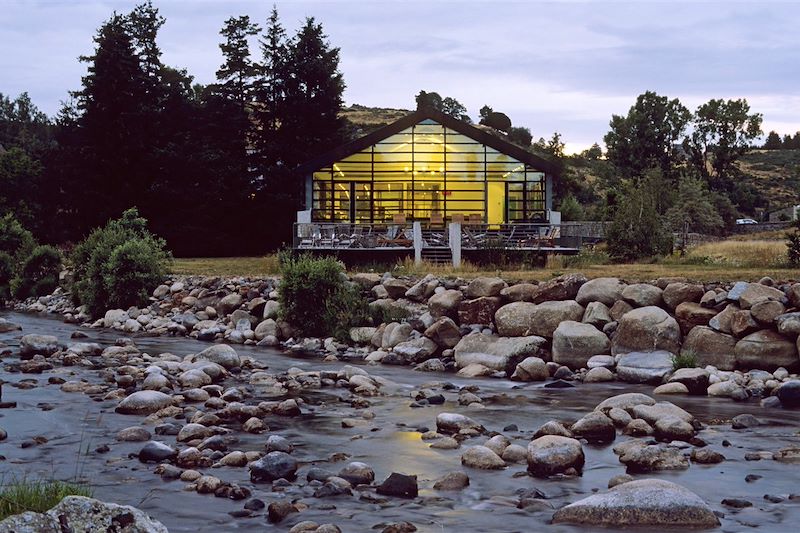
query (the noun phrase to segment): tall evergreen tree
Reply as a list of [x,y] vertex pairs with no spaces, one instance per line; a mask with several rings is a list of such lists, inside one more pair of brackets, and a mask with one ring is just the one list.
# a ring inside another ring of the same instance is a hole
[[251,58],[248,39],[258,34],[260,30],[258,25],[251,22],[248,15],[238,16],[227,19],[220,33],[226,39],[219,46],[223,54],[224,64],[216,71],[216,76],[219,83],[219,92],[237,103],[240,108],[244,110],[252,95],[254,81],[258,73],[258,67]]
[[762,149],[771,150],[777,150],[782,148],[782,142],[780,137],[778,133],[774,131],[770,131],[764,144]]

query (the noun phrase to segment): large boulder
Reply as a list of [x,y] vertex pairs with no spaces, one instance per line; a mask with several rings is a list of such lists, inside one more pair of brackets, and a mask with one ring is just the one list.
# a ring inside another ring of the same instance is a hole
[[495,370],[507,371],[510,375],[518,363],[527,357],[540,355],[546,342],[544,338],[537,336],[513,337],[496,337],[478,333],[464,336],[454,348],[457,368],[463,368],[471,364],[479,364]]
[[582,274],[570,274],[546,281],[537,285],[535,293],[530,301],[534,303],[540,303],[548,301],[555,301],[575,299],[581,286],[587,282],[587,278]]
[[296,477],[296,473],[298,466],[297,460],[287,453],[280,451],[272,451],[256,461],[252,462],[249,466],[251,482],[270,482],[282,478],[291,481]]
[[444,412],[438,414],[436,418],[436,426],[438,432],[448,434],[456,434],[463,430],[483,432],[484,427],[472,419],[464,415],[456,413],[450,413]]
[[490,297],[499,296],[502,290],[508,286],[505,281],[497,277],[479,277],[472,280],[466,288],[466,296],[471,299],[474,299],[482,297]]
[[681,333],[677,321],[664,310],[654,305],[635,309],[627,313],[620,319],[618,327],[613,338],[611,350],[613,355],[637,351],[650,351],[663,350],[672,353],[678,353],[681,345]]
[[260,341],[264,339],[265,337],[270,336],[278,337],[278,325],[276,321],[272,318],[267,318],[258,324],[255,329],[254,333],[256,340]]
[[689,394],[696,395],[706,395],[710,376],[709,372],[703,368],[680,368],[671,375],[668,381],[670,383],[681,383],[686,387]]
[[703,367],[711,365],[721,370],[734,370],[736,365],[735,348],[737,342],[735,338],[705,326],[697,326],[690,331],[681,348],[681,355],[693,355],[698,366]]
[[388,297],[394,299],[398,299],[404,297],[409,288],[406,282],[395,278],[390,278],[385,280],[382,285],[388,295]]
[[538,293],[538,288],[536,284],[530,283],[520,283],[502,289],[500,293],[501,297],[510,302],[519,301],[533,302],[534,299]]
[[123,324],[127,321],[129,317],[126,311],[119,309],[112,309],[106,311],[104,315],[103,322],[103,327],[107,328],[111,328],[117,325]]
[[595,326],[600,329],[601,329],[607,324],[613,321],[611,317],[609,308],[601,302],[591,302],[586,306],[582,322]]
[[584,313],[584,308],[574,300],[546,302],[537,305],[532,314],[532,322],[530,326],[531,334],[551,338],[560,324],[565,321],[569,321],[580,322]]
[[502,298],[495,296],[485,296],[460,302],[458,309],[458,320],[460,324],[475,324],[488,325],[492,324],[495,314],[502,305]]
[[488,447],[478,445],[468,447],[461,457],[461,461],[464,466],[473,468],[490,470],[495,469],[501,469],[505,467],[505,461],[498,455]]
[[424,332],[425,336],[431,339],[439,346],[445,349],[455,347],[461,339],[461,335],[458,327],[452,319],[448,317],[441,317],[428,327]]
[[625,447],[619,458],[620,462],[626,465],[627,473],[646,473],[667,470],[681,470],[689,467],[689,461],[679,448],[661,444],[647,445],[638,441],[630,441],[630,445]]
[[439,318],[443,316],[447,316],[456,320],[459,305],[463,297],[460,291],[452,289],[448,289],[434,295],[428,300],[428,304],[431,315],[435,318]]
[[545,477],[564,472],[569,469],[573,469],[580,473],[585,461],[585,456],[580,442],[575,439],[558,435],[545,435],[535,439],[528,444],[528,471],[536,477]]
[[[791,337],[800,336],[800,312],[794,312],[790,313],[787,313],[780,315],[775,318],[775,323],[779,332],[784,335]],[[800,287],[800,284],[796,285]]]
[[734,304],[728,304],[725,308],[712,318],[709,322],[709,326],[715,330],[723,333],[732,334],[731,321],[735,312],[739,310],[738,306]]
[[699,302],[705,292],[702,285],[678,282],[668,284],[662,294],[663,302],[671,309],[676,309],[678,305],[684,302]]
[[787,301],[786,295],[778,289],[757,283],[749,283],[739,296],[739,304],[742,309],[749,309],[757,303],[765,301],[775,301],[780,302]]
[[496,311],[494,319],[497,330],[500,335],[512,337],[531,335],[531,325],[536,304],[528,302],[512,302],[501,307]]
[[196,359],[201,360],[206,360],[218,364],[226,369],[230,369],[242,365],[239,357],[235,350],[230,346],[226,344],[218,344],[205,349],[196,355]]
[[405,297],[413,301],[422,302],[433,296],[435,290],[439,285],[439,281],[433,274],[428,274],[405,292]]
[[752,369],[773,370],[781,366],[788,367],[798,363],[798,348],[796,344],[780,334],[772,330],[762,330],[751,334],[738,341],[735,347],[735,355],[738,366],[743,369]]
[[149,415],[173,404],[172,397],[159,391],[149,390],[143,390],[132,393],[121,401],[115,410],[119,414]]
[[622,298],[628,303],[634,307],[659,306],[663,304],[662,291],[659,287],[649,284],[643,283],[627,285],[622,292]]
[[56,505],[44,513],[29,512],[13,515],[0,522],[0,531],[9,532],[33,532],[42,533],[87,532],[143,533],[168,533],[167,528],[162,524],[135,507],[103,502],[95,499],[81,496],[66,496]]
[[57,337],[51,335],[29,334],[23,336],[20,341],[20,356],[25,357],[40,354],[40,355],[49,356],[63,348],[63,344],[58,341]]
[[593,301],[599,301],[610,307],[618,300],[622,298],[622,293],[626,286],[626,284],[617,278],[595,278],[581,285],[575,298],[578,303],[584,306]]
[[585,439],[590,443],[605,443],[613,441],[616,436],[616,430],[613,421],[607,416],[599,411],[592,411],[573,424],[570,429],[574,434]]
[[676,307],[675,312],[675,317],[679,325],[683,335],[687,335],[691,330],[697,326],[707,326],[710,320],[718,313],[713,309],[706,308],[695,302],[683,302]]
[[685,488],[669,481],[657,479],[639,479],[620,484],[601,494],[595,494],[560,509],[553,516],[553,523],[566,523],[624,529],[630,527],[655,526],[659,528],[679,529],[694,528],[714,528],[719,526],[719,520],[711,508],[697,495]]
[[231,293],[220,299],[215,306],[218,316],[223,317],[228,315],[241,306],[243,300],[241,295],[238,293]]
[[672,353],[661,350],[650,352],[631,352],[621,355],[617,362],[616,370],[618,379],[622,381],[633,383],[641,383],[660,384],[663,380],[673,369]]
[[786,309],[784,305],[781,302],[772,300],[766,300],[755,303],[750,310],[752,316],[757,322],[765,327],[771,327],[777,317],[785,313]]
[[654,399],[647,395],[640,393],[625,393],[610,397],[603,401],[595,407],[595,410],[603,412],[607,414],[611,409],[629,410],[638,405],[653,405],[656,403]]
[[4,318],[0,318],[0,333],[5,333],[13,331],[21,330],[23,328],[19,325],[9,321]]
[[545,361],[538,357],[527,357],[517,365],[515,370],[511,378],[512,380],[527,381],[544,381],[549,377],[549,373]]
[[731,314],[730,325],[731,333],[735,336],[740,338],[758,331],[763,328],[755,320],[749,310],[736,310]]
[[432,357],[438,351],[438,347],[436,343],[427,337],[420,337],[397,344],[393,349],[393,353],[402,357],[406,364],[414,364],[422,362]]
[[606,335],[590,324],[567,320],[560,323],[553,334],[552,353],[554,362],[576,369],[585,368],[590,357],[609,353],[610,342]]

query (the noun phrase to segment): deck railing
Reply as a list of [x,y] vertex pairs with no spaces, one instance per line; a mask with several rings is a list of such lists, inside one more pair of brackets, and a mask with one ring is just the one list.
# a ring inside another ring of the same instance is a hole
[[293,248],[300,249],[385,249],[454,248],[457,244],[460,249],[470,250],[491,249],[550,250],[568,249],[574,250],[580,247],[583,238],[561,225],[544,223],[516,223],[495,225],[474,223],[470,224],[451,223],[446,225],[432,225],[421,222],[382,225],[378,224],[343,223],[295,223]]

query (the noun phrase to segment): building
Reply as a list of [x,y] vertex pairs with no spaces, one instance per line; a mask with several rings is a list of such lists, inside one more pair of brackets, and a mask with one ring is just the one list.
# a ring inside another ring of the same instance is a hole
[[388,223],[401,219],[427,222],[465,220],[495,225],[516,222],[547,222],[552,208],[552,182],[554,171],[552,163],[496,136],[433,109],[421,109],[362,138],[333,150],[299,168],[305,177],[306,220],[313,222]]

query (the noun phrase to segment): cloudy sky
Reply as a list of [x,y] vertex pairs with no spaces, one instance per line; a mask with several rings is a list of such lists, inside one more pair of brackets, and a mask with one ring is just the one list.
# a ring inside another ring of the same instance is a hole
[[[559,131],[573,151],[602,140],[612,113],[624,114],[639,94],[649,89],[679,99],[691,109],[711,98],[747,98],[753,110],[764,114],[764,131],[773,129],[782,134],[800,131],[800,1],[706,2],[553,2],[393,1],[276,2],[284,25],[293,33],[307,16],[314,16],[323,24],[332,44],[341,48],[341,68],[347,84],[346,103],[410,109],[420,88],[456,98],[466,105],[473,118],[484,103],[508,114],[516,126],[528,126],[536,138]],[[27,90],[40,108],[52,115],[70,90],[78,88],[86,67],[76,57],[91,53],[94,30],[115,11],[128,12],[136,1],[78,0],[0,0],[0,92],[11,96]],[[155,0],[156,5],[167,20],[159,38],[165,63],[187,69],[199,82],[210,83],[221,61],[218,32],[226,17],[244,14],[261,23],[266,19],[273,2],[221,0]]]

